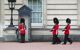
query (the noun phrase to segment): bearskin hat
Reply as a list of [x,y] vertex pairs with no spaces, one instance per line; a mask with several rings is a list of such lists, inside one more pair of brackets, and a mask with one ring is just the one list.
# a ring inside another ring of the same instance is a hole
[[20,23],[25,23],[25,19],[23,18],[21,18],[20,21]]
[[53,18],[54,23],[59,24],[59,20],[57,18]]
[[71,19],[67,18],[66,20],[67,21],[65,22],[70,24],[71,23]]

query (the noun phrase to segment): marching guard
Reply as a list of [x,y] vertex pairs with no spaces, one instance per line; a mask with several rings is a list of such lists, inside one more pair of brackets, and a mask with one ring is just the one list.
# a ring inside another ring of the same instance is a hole
[[68,17],[66,20],[66,22],[67,24],[64,30],[63,29],[64,33],[64,43],[62,44],[66,44],[67,42],[67,41],[71,43],[69,44],[72,44],[72,40],[69,38],[70,30],[70,25],[71,21]]
[[57,44],[61,43],[60,39],[57,37],[58,35],[59,24],[59,20],[56,18],[54,18],[53,21],[55,25],[53,27],[51,31],[53,36],[52,40],[52,44]]

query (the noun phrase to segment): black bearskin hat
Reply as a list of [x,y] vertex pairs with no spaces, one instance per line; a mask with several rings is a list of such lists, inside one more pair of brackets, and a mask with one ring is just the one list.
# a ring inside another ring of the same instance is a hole
[[71,19],[67,18],[66,20],[67,21],[65,22],[70,24],[71,23]]
[[20,21],[20,23],[25,23],[25,19],[23,18],[21,18]]
[[57,18],[53,18],[53,20],[55,24],[59,24],[59,20]]

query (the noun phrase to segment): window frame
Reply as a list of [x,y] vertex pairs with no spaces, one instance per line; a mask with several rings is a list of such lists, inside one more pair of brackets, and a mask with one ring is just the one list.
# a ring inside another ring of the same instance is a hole
[[[42,0],[42,9],[41,14],[42,12],[42,19],[41,17],[42,21],[41,23],[31,23],[31,25],[32,27],[43,26],[43,18],[44,14],[43,16],[44,10],[44,6],[43,8],[44,4],[44,0]],[[28,1],[27,2],[28,4]]]

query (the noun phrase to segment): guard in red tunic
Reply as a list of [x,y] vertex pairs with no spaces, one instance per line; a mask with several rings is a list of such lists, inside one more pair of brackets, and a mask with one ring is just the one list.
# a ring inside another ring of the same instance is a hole
[[68,42],[66,41],[70,42],[71,45],[72,43],[72,41],[69,37],[69,35],[70,31],[69,33],[70,29],[70,25],[71,21],[68,17],[66,20],[66,22],[67,24],[64,30],[63,29],[64,32],[64,36],[65,34],[64,39],[64,43],[62,44],[66,44]]
[[53,21],[55,25],[53,27],[51,31],[53,35],[52,44],[59,44],[61,42],[59,38],[57,37],[58,35],[59,24],[58,26],[59,22],[57,18],[54,18]]
[[25,29],[26,31],[25,25],[23,21],[25,19],[21,18],[21,21],[19,25],[18,24],[18,29],[21,37],[21,41],[19,42],[24,43],[25,41]]

